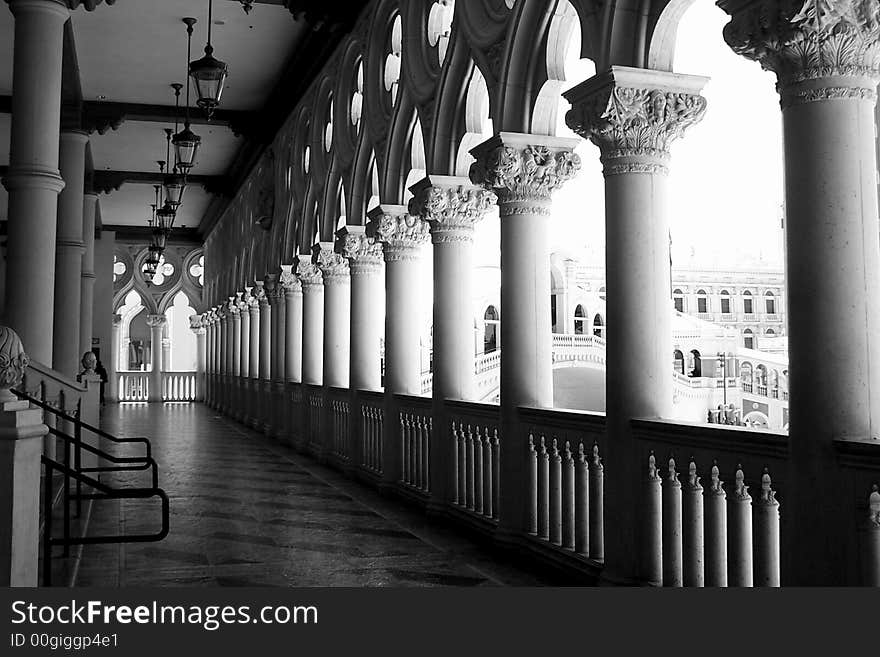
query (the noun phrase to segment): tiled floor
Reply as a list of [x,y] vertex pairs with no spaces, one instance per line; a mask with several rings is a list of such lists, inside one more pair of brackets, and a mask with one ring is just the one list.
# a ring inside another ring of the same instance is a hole
[[[170,535],[162,542],[85,546],[78,572],[77,586],[329,586],[538,585],[562,583],[506,564],[502,558],[454,532],[428,521],[425,516],[346,478],[198,404],[123,404],[106,407],[102,424],[115,436],[150,436],[160,471],[160,485],[170,496]],[[131,500],[96,503],[92,516],[91,533],[152,532],[158,527],[158,502]],[[147,485],[143,474],[126,477],[126,483]]]

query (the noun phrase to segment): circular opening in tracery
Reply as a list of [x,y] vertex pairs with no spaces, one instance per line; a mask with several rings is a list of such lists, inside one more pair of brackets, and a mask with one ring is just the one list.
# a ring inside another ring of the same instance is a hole
[[329,152],[331,150],[333,138],[333,113],[334,105],[332,97],[328,104],[323,139],[325,152]]
[[451,33],[454,10],[454,0],[436,0],[432,6],[428,18],[428,28],[427,32],[429,45],[437,48],[438,63],[441,67],[445,60]]
[[388,54],[386,54],[384,72],[384,83],[385,89],[391,94],[392,104],[396,101],[399,84],[401,65],[402,39],[402,22],[399,14],[395,16],[392,27]]
[[359,129],[361,121],[363,108],[363,62],[359,60],[355,80],[355,88],[352,93],[349,116],[351,123]]

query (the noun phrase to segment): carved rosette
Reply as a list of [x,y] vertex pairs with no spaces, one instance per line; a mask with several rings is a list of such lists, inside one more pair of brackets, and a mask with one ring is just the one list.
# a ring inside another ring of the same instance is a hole
[[566,124],[579,135],[590,140],[600,148],[605,176],[633,173],[668,173],[669,147],[674,140],[682,136],[687,128],[699,122],[705,114],[707,104],[705,99],[697,93],[621,84],[609,76],[607,84],[598,87],[592,92],[573,101],[573,106],[566,116]]
[[330,248],[321,245],[320,249],[316,249],[314,260],[314,264],[320,269],[323,279],[324,285],[346,285],[350,283],[350,273],[348,260],[341,254],[337,253]]
[[0,402],[15,401],[16,397],[8,390],[20,384],[29,364],[29,358],[24,349],[21,341],[17,333],[8,327],[0,326]]
[[549,203],[552,193],[575,176],[581,166],[580,157],[569,149],[557,150],[544,145],[529,145],[517,147],[500,143],[475,154],[476,160],[471,166],[469,176],[472,183],[497,192],[500,215],[524,214],[549,215]]
[[343,256],[349,259],[351,275],[370,274],[379,272],[383,263],[383,248],[381,243],[364,234],[348,233],[341,238],[341,247]]
[[301,284],[302,290],[304,294],[309,292],[316,288],[323,286],[323,277],[320,269],[315,264],[308,260],[302,259],[297,262],[296,272]]
[[764,69],[775,73],[782,107],[837,98],[848,98],[876,101],[876,85],[880,77],[880,5],[874,0],[729,0],[720,5],[733,18],[724,28],[724,39],[737,54],[759,62]]
[[421,217],[429,223],[433,243],[472,242],[474,227],[497,202],[498,198],[494,191],[480,187],[430,185],[417,190],[409,205],[410,214]]
[[381,213],[374,216],[368,227],[369,234],[375,241],[383,244],[384,260],[388,262],[415,260],[419,258],[421,247],[428,242],[430,231],[428,223],[416,216],[405,213],[401,214]]

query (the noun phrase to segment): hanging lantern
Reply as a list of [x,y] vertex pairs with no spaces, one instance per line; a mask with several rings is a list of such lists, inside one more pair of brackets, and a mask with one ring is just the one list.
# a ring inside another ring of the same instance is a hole
[[205,50],[205,57],[189,63],[189,73],[195,85],[198,96],[197,105],[206,110],[209,120],[214,110],[220,103],[220,99],[228,72],[228,64],[213,57],[213,48],[211,44],[212,9],[213,0],[209,0],[208,27],[208,38]]
[[165,176],[163,180],[163,184],[165,195],[166,203],[175,209],[181,204],[184,192],[186,188],[186,179],[184,175],[176,173],[172,173]]
[[[174,135],[172,141],[175,152],[175,167],[185,174],[195,165],[197,153],[202,139],[190,129],[189,103],[190,85],[186,84],[186,116],[183,130]],[[187,62],[189,62],[191,54],[191,45],[193,30],[193,25],[197,22],[195,18],[183,18],[183,22],[187,25],[188,42],[187,51]],[[175,88],[176,94],[179,99],[179,88]]]

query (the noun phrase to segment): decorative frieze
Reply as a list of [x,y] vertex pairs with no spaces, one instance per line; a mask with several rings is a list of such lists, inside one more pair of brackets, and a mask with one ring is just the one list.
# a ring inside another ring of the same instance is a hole
[[724,39],[736,53],[760,63],[763,69],[776,73],[782,108],[803,103],[846,98],[876,101],[876,86],[880,76],[880,5],[874,0],[727,0],[718,4],[733,18],[724,29]]
[[462,242],[472,242],[474,227],[498,201],[495,191],[471,184],[465,179],[443,176],[434,176],[422,180],[411,188],[413,196],[409,204],[409,214],[420,217],[429,222],[433,243]]
[[579,156],[572,151],[577,142],[567,139],[508,133],[501,133],[471,150],[475,160],[468,174],[472,183],[497,192],[500,215],[525,214],[548,215],[551,194],[576,175],[581,165]]
[[428,241],[430,230],[427,222],[418,217],[407,213],[403,206],[388,206],[382,205],[372,210],[369,216],[371,220],[367,226],[367,235],[383,245],[385,263],[406,260],[414,260],[419,258],[421,249]]
[[705,78],[614,66],[609,71],[593,77],[564,94],[573,106],[566,116],[566,124],[580,136],[590,140],[599,147],[605,176],[629,173],[666,173],[671,142],[683,135],[686,129],[700,121],[705,114],[707,102],[699,93],[706,82]]
[[314,252],[313,259],[314,263],[320,270],[322,274],[324,284],[327,285],[339,284],[344,285],[350,283],[350,275],[349,264],[347,258],[334,250],[334,246],[332,242],[320,242],[314,246]]

